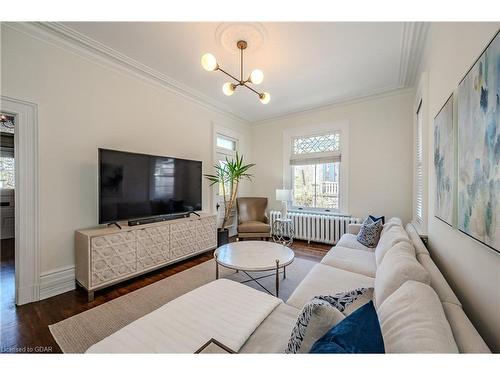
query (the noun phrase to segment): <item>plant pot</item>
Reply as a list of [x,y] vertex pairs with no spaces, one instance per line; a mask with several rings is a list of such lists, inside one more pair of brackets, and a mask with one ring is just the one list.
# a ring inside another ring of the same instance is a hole
[[228,243],[229,243],[229,231],[226,227],[224,230],[220,229],[218,229],[217,234],[217,247],[219,247]]

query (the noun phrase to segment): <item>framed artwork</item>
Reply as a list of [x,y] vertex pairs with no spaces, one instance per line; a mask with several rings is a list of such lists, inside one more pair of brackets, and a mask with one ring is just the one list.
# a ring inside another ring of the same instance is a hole
[[497,33],[459,85],[458,91],[458,229],[468,235],[480,241],[500,253],[500,130],[499,126],[500,108],[500,34]]
[[454,142],[453,119],[453,95],[451,95],[434,119],[434,166],[436,181],[436,185],[434,201],[434,215],[451,226],[453,222],[454,166]]

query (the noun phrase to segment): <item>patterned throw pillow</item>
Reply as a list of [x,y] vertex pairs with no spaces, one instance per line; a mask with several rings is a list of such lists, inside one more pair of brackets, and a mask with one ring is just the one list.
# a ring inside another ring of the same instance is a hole
[[[358,288],[351,291],[338,293],[333,296],[317,296],[304,306],[298,317],[297,321],[292,331],[285,353],[289,354],[302,353],[308,353],[313,344],[329,330],[334,325],[344,319],[348,311],[357,308],[370,300],[373,293],[373,288]],[[359,301],[359,306],[354,307],[356,301]]]
[[369,216],[363,223],[357,236],[357,240],[362,244],[367,247],[372,248],[376,247],[380,238],[380,235],[383,228],[382,220],[378,220],[374,222]]
[[369,219],[370,217],[374,223],[375,222],[379,220],[382,220],[382,224],[385,224],[385,216],[376,217],[372,215],[369,215]]

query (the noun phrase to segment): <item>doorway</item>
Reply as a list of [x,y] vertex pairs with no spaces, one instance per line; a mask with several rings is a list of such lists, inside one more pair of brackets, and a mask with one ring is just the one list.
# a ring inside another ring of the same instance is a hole
[[[2,143],[0,153],[1,158],[0,191],[1,212],[0,223],[2,232],[1,236],[2,280],[2,309],[4,297],[10,302],[7,306],[20,305],[39,300],[40,293],[39,276],[39,246],[38,229],[39,221],[38,198],[38,166],[37,108],[35,104],[0,95],[0,112],[3,116],[2,127]],[[4,274],[6,283],[4,288],[3,280]],[[6,259],[4,272],[4,254]]]
[[[223,165],[226,163],[226,159],[230,160],[235,158],[237,152],[239,152],[240,142],[240,134],[232,130],[214,124],[214,143],[213,147],[214,153],[214,164]],[[222,186],[216,185],[213,192],[213,199],[215,211],[217,214],[217,226],[221,227],[224,215],[225,209],[224,199]],[[229,236],[235,236],[237,233],[237,211],[236,207],[233,207],[229,220],[226,226],[229,230]],[[226,195],[230,187],[226,186]]]
[[14,114],[0,112],[0,260],[1,266],[0,279],[1,299],[1,322],[9,322],[15,314],[15,179],[15,125],[16,119]]

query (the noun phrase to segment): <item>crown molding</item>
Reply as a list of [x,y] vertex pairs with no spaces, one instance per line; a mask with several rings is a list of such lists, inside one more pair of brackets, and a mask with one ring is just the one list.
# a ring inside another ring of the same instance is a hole
[[410,87],[416,84],[417,71],[421,63],[425,43],[430,25],[428,22],[404,22],[403,27],[401,46],[399,74],[399,85],[402,87]]
[[77,31],[58,22],[4,22],[2,25],[63,49],[67,50],[102,66],[110,67],[135,76],[144,80],[158,84],[169,91],[188,99],[205,108],[215,111],[232,119],[246,124],[250,123],[249,119],[243,117],[232,110],[229,106],[222,104],[206,95],[179,82],[170,77],[151,68]]
[[349,105],[395,96],[415,93],[414,87],[398,87],[391,87],[378,90],[374,90],[369,93],[351,96],[340,99],[321,106],[309,107],[301,110],[289,112],[285,114],[272,117],[250,123],[253,126],[258,126],[265,125],[271,122],[302,116],[314,112],[325,111],[339,107]]
[[419,22],[405,22],[403,26],[398,83],[393,86],[340,98],[332,102],[312,106],[253,121],[232,110],[232,108],[200,92],[121,53],[69,27],[58,22],[3,22],[2,25],[28,35],[44,42],[69,51],[96,64],[124,72],[144,80],[157,84],[170,91],[194,102],[202,107],[216,112],[236,121],[246,124],[256,125],[284,118],[292,117],[311,112],[325,110],[337,106],[403,93],[405,88],[414,87],[416,80],[417,71],[420,65],[425,41],[429,27],[429,23]]

